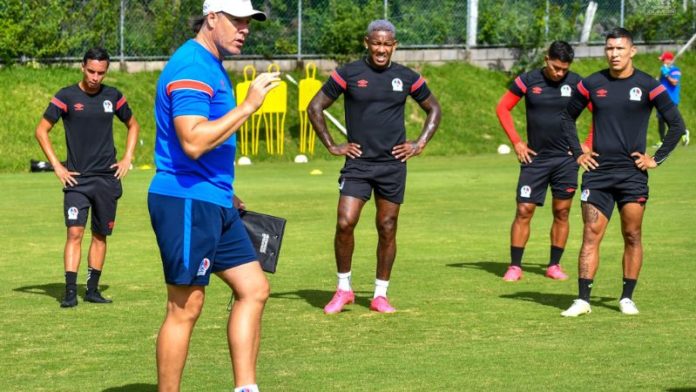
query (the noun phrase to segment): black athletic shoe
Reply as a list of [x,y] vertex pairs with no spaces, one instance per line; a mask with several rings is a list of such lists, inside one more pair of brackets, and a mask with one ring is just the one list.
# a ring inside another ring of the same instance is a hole
[[64,299],[63,300],[60,305],[63,308],[68,308],[77,306],[78,303],[76,290],[66,290]]
[[84,296],[85,301],[93,303],[112,303],[112,301],[113,300],[104,298],[98,290],[93,290],[95,291],[87,291],[85,297]]

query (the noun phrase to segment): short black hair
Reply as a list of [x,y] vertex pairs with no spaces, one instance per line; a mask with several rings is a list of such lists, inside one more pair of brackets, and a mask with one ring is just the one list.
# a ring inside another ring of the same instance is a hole
[[85,65],[88,60],[107,61],[109,64],[110,58],[108,52],[104,49],[100,47],[93,47],[86,52],[83,58],[83,65]]
[[548,49],[547,53],[548,59],[559,60],[566,63],[572,63],[574,56],[574,51],[571,45],[564,41],[559,40],[551,43]]
[[619,27],[618,27],[609,31],[606,36],[605,42],[609,40],[609,39],[626,38],[630,41],[631,44],[633,44],[633,36],[631,32],[626,29]]

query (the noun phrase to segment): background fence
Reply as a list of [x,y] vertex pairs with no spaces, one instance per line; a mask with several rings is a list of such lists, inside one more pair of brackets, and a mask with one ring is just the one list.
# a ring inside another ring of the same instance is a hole
[[[291,57],[341,56],[361,52],[360,41],[369,20],[385,17],[395,23],[401,47],[496,46],[524,46],[555,39],[579,42],[590,1],[568,0],[254,0],[254,5],[268,13],[270,21],[255,24],[245,46],[245,55],[276,58]],[[36,59],[44,61],[80,58],[87,47],[101,45],[123,60],[166,58],[183,42],[193,35],[189,27],[190,19],[200,14],[203,0],[0,0],[0,57],[5,61]],[[622,25],[633,31],[638,41],[685,41],[696,32],[696,0],[599,0],[588,38],[588,42],[601,42],[604,31]]]

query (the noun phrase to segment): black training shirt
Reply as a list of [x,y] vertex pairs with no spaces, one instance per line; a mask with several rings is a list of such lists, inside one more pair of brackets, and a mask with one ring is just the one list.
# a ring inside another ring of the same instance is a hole
[[376,69],[370,66],[366,58],[348,64],[335,70],[321,89],[331,99],[336,100],[341,94],[345,94],[345,117],[349,142],[361,145],[362,154],[359,160],[371,162],[383,162],[398,161],[392,154],[393,147],[406,141],[406,131],[404,121],[405,101],[410,94],[418,103],[426,100],[431,94],[424,80],[419,74],[404,66],[393,62],[385,69]]
[[636,170],[632,153],[636,152],[645,153],[648,124],[651,112],[654,106],[662,115],[669,114],[671,136],[655,154],[656,162],[661,163],[676,146],[684,126],[682,119],[665,89],[659,82],[649,75],[637,69],[628,78],[618,79],[611,76],[609,70],[605,69],[582,80],[578,85],[578,93],[572,98],[563,114],[563,126],[568,135],[573,153],[577,158],[582,152],[577,137],[574,120],[587,105],[592,112],[593,121],[592,150],[600,155],[595,158],[599,164],[597,171],[614,170]]
[[518,76],[510,86],[509,91],[518,97],[525,98],[528,146],[540,156],[568,156],[569,145],[562,128],[560,114],[566,107],[572,96],[577,95],[577,85],[582,78],[577,74],[569,71],[561,81],[555,82],[546,77],[542,69],[536,69]]
[[117,160],[113,137],[113,119],[115,114],[122,122],[127,123],[133,115],[125,98],[116,88],[103,85],[98,93],[91,95],[82,90],[76,84],[61,89],[52,99],[43,116],[47,120],[54,124],[62,117],[65,131],[67,150],[67,170],[78,172],[82,175],[94,175],[113,174],[115,170],[110,168]]

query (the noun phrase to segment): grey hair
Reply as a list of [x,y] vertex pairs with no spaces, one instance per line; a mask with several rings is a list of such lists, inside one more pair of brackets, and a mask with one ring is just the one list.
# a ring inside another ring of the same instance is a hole
[[376,31],[383,31],[391,33],[396,38],[396,28],[392,23],[388,21],[383,19],[378,19],[380,20],[375,20],[369,23],[367,30],[367,34],[368,36],[372,33]]

